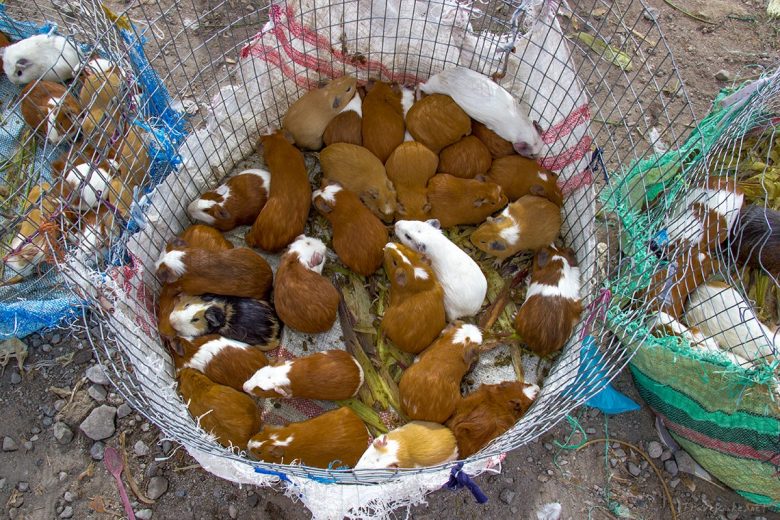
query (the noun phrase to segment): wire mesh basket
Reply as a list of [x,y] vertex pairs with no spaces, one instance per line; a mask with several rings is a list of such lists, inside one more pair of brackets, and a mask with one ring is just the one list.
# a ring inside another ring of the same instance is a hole
[[[544,384],[534,406],[511,430],[465,461],[464,471],[475,474],[499,464],[503,454],[537,438],[598,391],[624,367],[631,355],[607,328],[604,316],[609,301],[602,285],[624,267],[615,263],[621,221],[598,227],[599,194],[611,184],[612,172],[625,173],[623,165],[648,158],[661,142],[677,147],[693,116],[672,56],[654,19],[639,1],[615,3],[592,0],[567,4],[551,1],[463,3],[446,0],[377,2],[351,0],[335,3],[313,0],[273,4],[259,8],[226,1],[154,0],[118,17],[109,7],[91,0],[54,6],[39,1],[7,5],[8,14],[16,20],[57,23],[57,31],[80,43],[84,62],[95,55],[119,65],[122,87],[117,110],[124,130],[98,133],[91,137],[111,146],[137,129],[145,146],[132,156],[150,164],[149,173],[99,197],[92,211],[106,213],[106,225],[94,233],[82,214],[66,215],[69,237],[41,248],[67,282],[72,294],[90,306],[90,339],[113,384],[132,405],[214,474],[238,482],[265,486],[281,481],[319,517],[380,513],[416,502],[446,482],[455,463],[429,468],[393,470],[337,470],[262,463],[222,447],[196,425],[176,391],[171,359],[156,333],[154,264],[168,241],[190,224],[186,209],[190,201],[240,169],[258,163],[254,148],[258,136],[279,124],[289,104],[322,80],[350,73],[362,82],[372,78],[412,85],[447,67],[461,65],[493,77],[545,128],[543,166],[559,173],[564,196],[562,241],[574,249],[582,272],[584,314],[561,355],[551,364],[529,363],[516,346],[504,345],[482,358],[470,378],[477,383],[516,379],[520,371]],[[106,158],[122,163],[125,157],[93,157],[84,138],[62,151],[96,165]],[[23,187],[14,189],[15,200],[45,178],[45,168],[33,168]],[[293,354],[310,339],[286,330],[281,342]],[[639,319],[644,311],[631,296],[619,304],[625,315]],[[339,327],[313,341],[317,348],[341,343]],[[328,406],[317,402],[315,407],[288,411],[290,416],[306,418]],[[307,155],[310,178],[319,174],[315,156]],[[495,274],[499,282],[516,274],[511,265]],[[97,128],[110,128],[113,118],[101,118]],[[80,80],[67,86],[73,94],[80,93]],[[339,500],[333,500],[332,484],[339,484]],[[30,215],[17,209],[17,221]]]

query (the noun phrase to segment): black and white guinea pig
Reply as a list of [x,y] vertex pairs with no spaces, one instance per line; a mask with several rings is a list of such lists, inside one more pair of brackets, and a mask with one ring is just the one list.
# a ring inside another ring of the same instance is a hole
[[194,337],[209,334],[219,334],[224,337],[248,343],[266,351],[276,348],[279,342],[280,328],[278,318],[272,306],[267,302],[251,298],[207,294],[196,296],[182,294],[178,296],[169,318],[171,324],[178,334],[185,337]]

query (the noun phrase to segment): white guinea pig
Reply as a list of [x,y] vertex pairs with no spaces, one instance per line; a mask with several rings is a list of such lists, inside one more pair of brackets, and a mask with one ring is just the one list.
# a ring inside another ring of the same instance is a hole
[[0,57],[2,57],[4,72],[12,83],[23,85],[39,79],[48,81],[63,82],[73,78],[80,63],[80,56],[76,45],[64,37],[57,35],[40,34],[19,41],[4,48],[0,48]]

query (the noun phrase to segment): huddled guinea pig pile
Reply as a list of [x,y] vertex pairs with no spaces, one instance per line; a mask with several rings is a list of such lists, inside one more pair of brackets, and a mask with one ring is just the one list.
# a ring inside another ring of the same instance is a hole
[[[267,169],[246,170],[189,203],[188,212],[197,223],[167,245],[155,269],[162,288],[159,299],[159,332],[171,346],[181,394],[201,426],[223,444],[246,449],[250,457],[270,462],[329,467],[336,462],[351,468],[423,467],[468,457],[511,428],[535,400],[540,387],[519,380],[484,385],[464,397],[461,382],[489,344],[478,326],[465,322],[475,318],[485,302],[488,283],[478,263],[442,231],[459,225],[478,226],[470,236],[476,251],[502,262],[520,252],[535,252],[530,284],[513,324],[525,345],[541,357],[556,353],[566,344],[581,313],[579,271],[573,251],[554,245],[560,234],[562,196],[555,173],[541,168],[533,159],[541,154],[541,129],[522,112],[513,96],[485,76],[463,68],[451,68],[431,77],[416,90],[376,81],[360,86],[353,77],[342,77],[304,95],[290,106],[279,131],[261,137],[259,147]],[[262,424],[255,398],[282,399],[300,398],[339,401],[356,396],[364,382],[364,367],[340,345],[308,356],[270,363],[264,352],[278,347],[281,326],[312,335],[329,331],[339,316],[340,292],[323,273],[328,250],[320,239],[304,235],[312,204],[333,233],[329,245],[345,268],[361,276],[386,276],[391,288],[378,331],[400,350],[418,357],[397,380],[403,425],[371,441],[366,425],[350,407],[343,406],[305,421],[281,426]],[[322,175],[320,186],[312,190],[302,151],[318,151]],[[250,225],[244,237],[248,247],[234,247],[219,232]],[[267,262],[249,247],[282,255],[275,276]]]

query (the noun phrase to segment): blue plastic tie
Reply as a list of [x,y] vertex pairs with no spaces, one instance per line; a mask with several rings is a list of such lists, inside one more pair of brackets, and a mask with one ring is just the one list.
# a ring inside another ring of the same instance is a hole
[[453,491],[455,491],[465,487],[472,493],[477,503],[483,504],[488,502],[488,497],[483,493],[479,487],[466,472],[462,470],[463,466],[462,462],[451,469],[451,474],[449,480],[444,487]]
[[260,467],[254,467],[254,471],[257,473],[266,475],[275,476],[284,482],[291,483],[291,482],[287,475],[281,472],[272,470],[268,470]]

